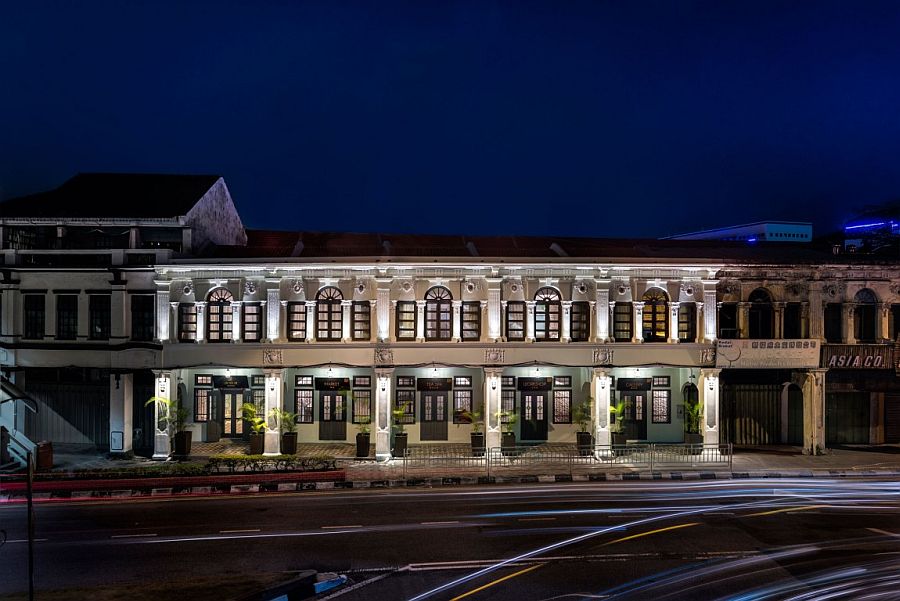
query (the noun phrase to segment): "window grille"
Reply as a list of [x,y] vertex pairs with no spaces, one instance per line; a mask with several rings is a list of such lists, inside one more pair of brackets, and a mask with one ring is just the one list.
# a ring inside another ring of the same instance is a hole
[[352,413],[352,422],[355,423],[371,422],[371,389],[354,389],[352,393],[353,394]]
[[569,424],[572,423],[571,408],[571,390],[553,390],[553,423]]
[[399,421],[395,415],[394,422],[396,423],[411,424],[415,423],[415,402],[416,392],[413,390],[396,390],[395,410],[403,410],[403,416]]
[[313,423],[313,390],[309,389],[298,389],[295,389],[295,411],[298,423]]
[[472,423],[468,418],[462,418],[462,413],[471,413],[472,409],[472,390],[453,390],[453,423]]
[[670,390],[655,389],[651,391],[652,395],[652,423],[670,423],[671,419],[670,410]]

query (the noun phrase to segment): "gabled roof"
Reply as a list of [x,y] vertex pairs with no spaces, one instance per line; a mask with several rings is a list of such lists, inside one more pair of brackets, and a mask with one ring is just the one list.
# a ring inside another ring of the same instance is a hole
[[216,182],[221,176],[210,175],[131,174],[127,173],[81,173],[68,180],[56,189],[11,199],[0,203],[0,217],[49,218],[121,218],[125,219],[170,218],[184,216]]

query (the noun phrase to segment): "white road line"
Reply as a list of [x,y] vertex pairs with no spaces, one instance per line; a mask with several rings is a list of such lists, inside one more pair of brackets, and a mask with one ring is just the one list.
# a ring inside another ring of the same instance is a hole
[[260,529],[235,529],[233,530],[221,530],[218,532],[222,534],[243,533],[260,532]]
[[128,538],[155,537],[159,535],[155,533],[150,533],[148,534],[131,534],[117,535],[113,535],[109,538],[115,539]]
[[900,534],[898,534],[879,529],[875,528],[867,528],[869,531],[880,534],[897,538],[900,538]]
[[337,526],[323,526],[320,528],[325,529],[338,529],[357,528],[361,528],[364,526],[360,525],[339,525]]
[[[27,543],[29,539],[17,539],[15,540],[7,540],[6,543]],[[33,542],[44,542],[48,540],[47,538],[37,538],[33,540],[35,541]]]
[[558,518],[552,517],[537,517],[535,518],[520,518],[517,520],[521,522],[540,521],[553,521],[557,519]]
[[430,521],[428,522],[421,522],[420,525],[442,525],[457,524],[460,522],[458,521]]

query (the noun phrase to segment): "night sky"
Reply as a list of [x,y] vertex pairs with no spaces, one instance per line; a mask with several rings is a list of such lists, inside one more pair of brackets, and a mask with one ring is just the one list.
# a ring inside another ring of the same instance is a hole
[[0,199],[52,188],[80,170],[223,174],[246,225],[259,228],[304,230],[652,237],[762,219],[812,220],[823,234],[864,205],[900,199],[900,2],[601,2],[577,3],[299,2],[21,1],[0,3]]

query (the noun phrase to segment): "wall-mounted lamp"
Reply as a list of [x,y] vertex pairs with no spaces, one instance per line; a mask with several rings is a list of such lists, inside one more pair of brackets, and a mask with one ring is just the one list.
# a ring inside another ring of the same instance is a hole
[[230,368],[226,368],[226,377],[229,378],[230,378],[231,372]]
[[116,373],[115,376],[115,388],[118,390],[120,387],[120,377],[121,377],[119,373]]
[[605,390],[607,386],[607,378],[602,376],[599,380],[600,386],[601,389]]
[[712,378],[707,378],[707,384],[709,392],[714,390],[714,382]]
[[433,374],[436,376],[438,372],[438,370],[433,361]]
[[497,388],[497,379],[496,377],[492,377],[490,378],[491,386],[491,390],[496,390]]
[[381,378],[380,388],[381,392],[385,392],[386,390],[386,378]]
[[327,372],[329,378],[333,376],[333,368],[329,365]]

